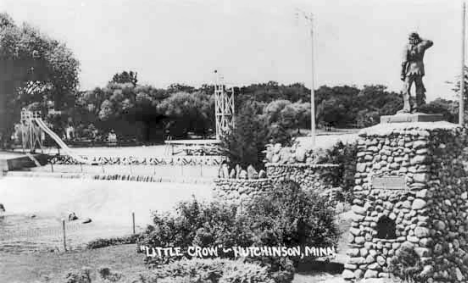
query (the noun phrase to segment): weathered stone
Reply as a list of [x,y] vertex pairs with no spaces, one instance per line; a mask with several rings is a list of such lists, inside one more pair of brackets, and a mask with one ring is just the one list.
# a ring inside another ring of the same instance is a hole
[[428,181],[429,179],[429,174],[425,173],[418,173],[413,175],[413,181],[415,182],[424,183]]
[[246,170],[241,170],[239,174],[239,179],[246,179],[248,178],[248,174]]
[[358,244],[363,244],[365,241],[364,237],[360,237],[362,236],[358,237],[355,237],[355,243]]
[[267,177],[266,172],[264,170],[260,170],[259,174],[259,178],[261,178],[262,179]]
[[377,278],[378,276],[378,272],[374,270],[370,270],[370,269],[366,271],[364,275],[364,278]]
[[370,254],[366,257],[365,262],[365,263],[370,264],[375,262],[375,258],[374,255]]
[[377,256],[376,260],[377,262],[380,266],[384,266],[386,262],[385,258],[381,256]]
[[349,232],[353,235],[357,235],[355,236],[359,235],[361,230],[360,229],[351,227],[349,230]]
[[456,277],[458,281],[462,281],[464,278],[464,277],[460,269],[458,267],[455,269],[456,273]]
[[439,220],[435,222],[434,225],[436,229],[440,231],[444,231],[446,227],[445,223],[442,221]]
[[416,237],[420,238],[424,238],[430,236],[430,230],[426,228],[422,227],[416,227],[414,232]]
[[419,256],[420,257],[427,257],[431,255],[430,252],[431,251],[427,248],[420,248],[418,247],[414,249],[415,251]]
[[418,243],[419,241],[419,239],[417,237],[413,236],[408,236],[407,239],[408,241],[414,243]]
[[356,279],[359,279],[363,277],[363,273],[365,273],[360,269],[358,269],[354,271],[354,274]]
[[344,266],[344,269],[352,270],[356,270],[358,267],[357,265],[353,264],[346,263]]
[[351,259],[350,257],[349,263],[351,264],[355,264],[359,265],[365,263],[365,258],[361,257],[352,257]]
[[413,201],[412,208],[414,210],[419,210],[425,207],[426,205],[426,201],[425,201],[421,199],[416,199]]
[[410,163],[411,165],[424,164],[428,162],[429,160],[428,156],[424,156],[418,155],[414,157],[410,160]]
[[461,199],[466,200],[468,197],[468,193],[466,192],[465,192],[460,195]]
[[356,169],[357,172],[365,172],[367,165],[366,163],[358,163]]
[[259,174],[252,165],[249,165],[247,168],[247,175],[248,179],[257,179],[259,178]]
[[342,274],[342,277],[346,280],[350,280],[355,278],[354,272],[350,270],[346,269],[345,269]]
[[353,205],[352,208],[353,212],[360,215],[365,215],[366,213],[366,209],[363,207],[357,205]]
[[356,248],[352,248],[348,250],[347,253],[350,257],[358,257],[360,253],[360,250]]
[[416,197],[418,198],[422,198],[422,199],[426,198],[428,190],[426,189],[422,189],[424,190],[421,190],[416,193]]

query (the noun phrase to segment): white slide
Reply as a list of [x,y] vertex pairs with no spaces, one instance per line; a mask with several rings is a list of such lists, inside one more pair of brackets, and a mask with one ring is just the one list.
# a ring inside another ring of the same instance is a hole
[[62,139],[47,126],[42,119],[38,118],[34,119],[34,120],[40,128],[50,136],[60,147],[67,155],[71,157],[75,160],[82,163],[87,164],[97,164],[97,163],[86,159],[81,157],[73,152],[62,140]]

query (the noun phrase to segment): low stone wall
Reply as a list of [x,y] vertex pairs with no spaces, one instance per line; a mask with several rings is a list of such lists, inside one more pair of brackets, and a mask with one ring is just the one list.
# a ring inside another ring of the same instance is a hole
[[340,172],[340,166],[335,164],[300,164],[302,163],[294,164],[280,164],[266,163],[268,180],[269,178],[273,184],[285,180],[291,180],[296,182],[305,190],[312,190],[320,193],[327,189],[334,187],[340,186],[342,179],[342,172]]
[[251,180],[239,179],[217,179],[214,181],[215,185],[214,190],[215,198],[226,201],[234,203],[240,203],[251,199],[256,196],[264,194],[273,188],[272,184],[270,180],[265,178],[266,179],[255,179]]

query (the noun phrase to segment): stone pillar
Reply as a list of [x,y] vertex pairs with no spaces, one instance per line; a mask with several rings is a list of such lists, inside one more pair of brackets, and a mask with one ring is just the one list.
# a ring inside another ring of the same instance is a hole
[[458,126],[447,122],[416,122],[414,123],[399,123],[381,124],[361,131],[358,146],[354,193],[355,197],[352,209],[354,213],[350,230],[348,254],[350,258],[343,273],[343,277],[348,280],[364,278],[385,278],[391,276],[388,267],[391,259],[402,245],[412,246],[421,259],[424,274],[429,278],[423,282],[468,282],[468,219],[467,190],[463,160],[466,137],[465,130]]

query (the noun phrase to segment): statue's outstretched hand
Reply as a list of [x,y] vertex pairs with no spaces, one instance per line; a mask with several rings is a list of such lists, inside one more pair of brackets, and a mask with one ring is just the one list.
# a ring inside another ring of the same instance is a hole
[[404,81],[405,81],[406,76],[402,74],[401,76],[401,80]]

